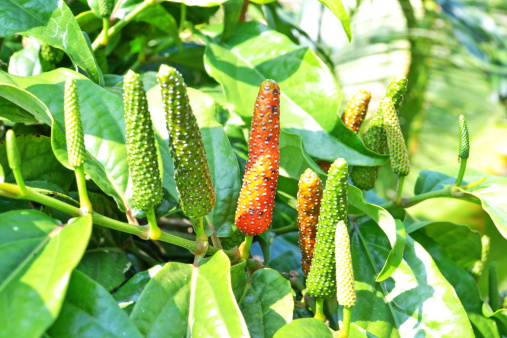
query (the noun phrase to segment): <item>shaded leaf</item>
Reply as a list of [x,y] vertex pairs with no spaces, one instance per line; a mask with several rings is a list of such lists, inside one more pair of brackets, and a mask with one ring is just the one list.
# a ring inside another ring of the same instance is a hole
[[301,338],[313,338],[317,337],[328,338],[334,337],[332,331],[327,327],[325,323],[318,319],[312,318],[305,318],[301,319],[297,319],[293,321],[276,332],[274,338],[296,337]]
[[290,282],[281,276],[278,271],[269,269],[260,269],[253,274],[250,282],[244,295],[239,304],[249,330],[251,337],[272,337],[278,329],[290,322],[292,320],[294,305],[291,289]]
[[124,273],[130,268],[131,264],[126,254],[122,252],[110,251],[106,248],[100,249],[85,253],[77,268],[80,271],[109,291],[110,291],[122,284],[125,280],[125,276]]
[[78,263],[85,250],[91,231],[92,221],[90,215],[75,218],[73,222],[64,226],[40,211],[32,210],[19,210],[1,214],[0,219],[0,253],[3,262],[0,266],[0,322],[2,329],[2,335],[9,337],[40,337],[56,318],[62,305],[71,272]]
[[70,280],[68,290],[59,317],[53,325],[48,331],[49,336],[62,337],[66,336],[79,337],[142,337],[124,312],[118,306],[113,298],[106,289],[79,271],[74,271]]

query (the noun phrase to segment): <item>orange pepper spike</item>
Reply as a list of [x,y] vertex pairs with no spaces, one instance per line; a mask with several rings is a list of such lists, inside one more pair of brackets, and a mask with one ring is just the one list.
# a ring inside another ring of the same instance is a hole
[[355,93],[348,103],[342,116],[342,120],[346,127],[352,130],[357,134],[363,122],[366,115],[369,103],[371,99],[371,94],[368,90],[361,89]]
[[263,233],[271,224],[273,213],[279,169],[280,150],[279,145],[280,123],[279,117],[280,91],[279,85],[274,80],[266,80],[261,83],[259,92],[255,103],[249,143],[249,158],[246,167],[235,216],[235,222],[238,229],[250,236]]

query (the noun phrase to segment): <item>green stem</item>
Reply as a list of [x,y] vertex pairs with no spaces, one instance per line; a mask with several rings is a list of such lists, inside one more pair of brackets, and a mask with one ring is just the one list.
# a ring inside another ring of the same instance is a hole
[[146,214],[150,230],[150,231],[149,235],[150,239],[155,240],[159,239],[161,236],[161,231],[157,223],[157,221],[154,208],[153,207],[146,211]]
[[250,250],[253,239],[253,236],[246,235],[245,241],[245,245],[243,249],[240,254],[240,258],[245,260],[249,258],[250,254]]
[[22,193],[26,193],[26,187],[21,171],[21,161],[19,151],[17,145],[16,136],[13,130],[9,129],[6,134],[6,148],[7,152],[8,164],[13,173],[15,179]]
[[455,184],[459,187],[461,185],[463,178],[465,174],[467,163],[467,158],[460,158],[460,167],[457,179]]
[[133,11],[128,14],[121,20],[117,22],[110,28],[109,28],[106,33],[103,29],[101,32],[92,44],[92,48],[95,52],[102,44],[105,35],[107,34],[109,39],[116,35],[119,31],[129,23],[141,12],[152,5],[156,3],[156,0],[145,0],[137,7]]
[[81,166],[74,168],[75,172],[77,188],[78,188],[78,192],[80,200],[80,207],[84,214],[91,213],[92,211],[92,205],[89,199],[86,186],[86,182],[84,168],[82,164]]
[[221,250],[223,249],[221,242],[218,236],[217,235],[209,216],[205,216],[206,220],[211,231],[212,231],[211,235],[211,239],[214,247],[215,247]]
[[271,229],[271,233],[272,232],[278,235],[287,233],[289,232],[298,230],[298,228],[297,224],[293,224],[293,225],[284,226],[279,228]]
[[110,23],[109,18],[103,18],[103,39],[102,37],[101,45],[105,46],[108,44],[109,40],[109,33]]
[[183,28],[186,21],[186,15],[187,9],[185,4],[183,3],[181,3],[180,12],[180,21],[179,30],[180,32],[184,29]]
[[500,307],[499,291],[498,286],[497,272],[496,265],[494,261],[492,261],[489,265],[489,302],[491,307],[493,311],[497,311]]
[[404,182],[405,176],[398,176],[395,199],[394,200],[394,204],[400,206],[402,202],[402,190]]
[[351,316],[352,310],[351,312],[352,307],[344,306],[343,311],[343,321],[340,332],[340,337],[345,338],[349,337],[349,332],[351,320]]
[[320,297],[317,297],[316,300],[315,309],[315,313],[314,318],[318,319],[324,322],[326,321],[326,317],[324,313],[324,298]]
[[204,217],[200,216],[201,217],[191,217],[190,219],[194,229],[196,236],[196,241],[207,241],[208,239],[204,229],[204,225],[203,221]]
[[[73,206],[61,201],[34,191],[27,187],[24,195],[19,186],[8,183],[0,183],[0,195],[18,199],[25,199],[45,205],[63,212],[74,217],[80,216],[81,212],[79,208]],[[143,239],[149,239],[149,228],[145,226],[137,226],[115,220],[94,212],[92,212],[92,217],[93,223],[99,225],[112,229],[138,236]],[[179,246],[193,252],[197,250],[201,247],[197,242],[189,240],[164,232],[162,232],[159,240],[165,242]],[[237,260],[237,251],[231,250],[223,250],[231,260]],[[210,247],[206,253],[210,255],[215,253],[219,250],[214,247]]]

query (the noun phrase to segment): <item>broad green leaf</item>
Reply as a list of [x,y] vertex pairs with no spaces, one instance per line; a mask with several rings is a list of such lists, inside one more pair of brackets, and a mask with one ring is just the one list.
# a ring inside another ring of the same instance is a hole
[[483,315],[487,317],[488,318],[494,319],[498,322],[500,327],[501,327],[502,335],[503,337],[507,332],[507,310],[505,309],[500,309],[496,311],[493,311],[488,303],[483,303],[482,310]]
[[231,282],[232,288],[236,301],[239,302],[244,294],[249,278],[247,272],[245,271],[246,267],[246,261],[242,261],[241,263],[231,266]]
[[[114,197],[120,207],[124,210],[132,207],[131,194],[131,181],[129,176],[125,138],[125,126],[123,112],[123,102],[121,97],[97,85],[83,76],[66,69],[60,69],[31,77],[19,77],[0,72],[0,95],[6,100],[13,100],[30,99],[30,103],[20,102],[26,110],[31,112],[46,123],[52,125],[52,141],[54,154],[62,164],[67,165],[67,157],[63,111],[63,92],[65,80],[70,77],[76,77],[85,139],[85,145],[89,155],[86,160],[85,171],[103,191]],[[173,175],[173,168],[166,142],[163,138],[157,135],[158,144],[163,162],[163,181],[164,187],[175,200],[177,195]],[[153,116],[154,121],[165,121],[163,116]],[[43,118],[41,110],[52,115]],[[19,88],[12,91],[13,85]],[[18,97],[20,92],[24,93],[22,97]],[[159,129],[165,129],[163,123]]]
[[414,223],[407,227],[407,233],[411,233],[417,229],[440,245],[447,255],[455,261],[460,266],[465,269],[470,269],[476,261],[481,259],[481,234],[465,225],[461,225],[448,222],[422,222],[418,223]]
[[80,271],[109,291],[114,289],[119,286],[125,281],[125,277],[124,273],[130,268],[131,264],[126,254],[122,252],[115,251],[111,251],[106,248],[101,248],[85,253],[77,268]]
[[223,42],[233,33],[238,23],[243,5],[243,0],[226,0],[222,5],[224,12],[224,26],[221,38]]
[[[476,336],[493,337],[498,335],[498,330],[493,320],[487,318],[482,315],[481,308],[482,303],[477,284],[470,274],[458,266],[456,262],[447,254],[445,247],[440,246],[438,242],[435,238],[431,238],[423,231],[426,229],[421,229],[413,234],[415,240],[423,246],[433,258],[440,271],[449,283],[453,286],[460,301],[465,309],[474,329]],[[496,331],[496,335],[491,333]]]
[[379,283],[375,281],[375,276],[385,260],[390,250],[388,241],[381,233],[379,228],[372,220],[355,227],[351,237],[351,249],[356,283],[357,299],[356,305],[352,309],[352,325],[355,331],[361,329],[379,337],[415,337],[423,332],[428,337],[474,337],[472,328],[462,304],[458,298],[456,292],[439,270],[429,253],[417,242],[408,235],[402,262],[388,280]]
[[[210,214],[211,221],[219,236],[226,236],[230,233],[230,229],[234,222],[234,215],[237,203],[241,182],[238,163],[222,126],[216,120],[216,116],[218,107],[212,97],[192,88],[188,88],[188,92],[190,100],[190,104],[195,115],[202,135],[214,188],[216,195],[216,201],[215,206]],[[168,136],[166,128],[165,115],[160,95],[160,88],[158,84],[148,91],[148,98],[150,106],[150,111],[158,118],[154,122],[158,131],[163,138],[167,140]],[[169,153],[169,148],[168,141],[163,144],[164,152]]]
[[318,0],[322,3],[332,11],[335,16],[339,19],[350,43],[352,39],[352,36],[350,18],[344,5],[342,0]]
[[210,7],[217,6],[223,3],[228,0],[163,0],[169,2],[181,3],[186,5],[189,6]]
[[314,53],[311,49],[293,44],[286,36],[270,29],[259,22],[239,23],[236,29],[225,42],[217,42],[210,38],[206,45],[205,64],[208,73],[221,84],[228,101],[234,105],[237,112],[246,120],[250,120],[260,83],[266,79],[271,78],[279,83],[281,90],[281,125],[284,131],[301,135],[307,152],[315,157],[332,161],[339,157],[344,157],[350,164],[361,165],[370,165],[381,164],[386,161],[386,157],[372,152],[366,148],[357,135],[342,124],[337,114],[341,97],[335,78],[328,68]]
[[[196,267],[189,264],[170,262],[152,278],[141,294],[130,316],[142,335],[149,337],[169,336],[174,337],[195,336],[218,337],[248,337],[248,330],[244,319],[234,299],[234,295],[232,291],[229,271],[230,267],[229,258],[222,252],[217,252],[212,258],[203,265]],[[167,318],[167,320],[160,320],[160,318]]]
[[182,43],[178,31],[178,25],[175,19],[162,5],[158,4],[147,8],[135,16],[134,20],[148,23],[153,25],[159,29],[163,31],[173,38],[174,42],[180,46]]
[[312,318],[304,318],[302,319],[297,319],[286,325],[276,332],[274,337],[277,338],[295,337],[302,338],[313,338],[317,337],[322,338],[333,338],[333,333],[325,323],[318,319]]
[[0,267],[0,324],[2,328],[2,335],[9,337],[40,337],[57,317],[63,302],[71,272],[78,263],[85,250],[91,231],[92,221],[90,215],[75,218],[71,224],[62,225],[42,212],[34,210],[20,210],[0,214],[0,253],[2,260]]
[[291,270],[295,270],[302,274],[301,265],[301,251],[298,244],[298,233],[295,231],[281,235],[277,235],[270,243],[269,250],[270,248],[270,256],[269,266],[278,271],[283,272],[290,273]]
[[[22,135],[16,137],[19,152],[21,161],[21,171],[24,179],[28,186],[40,187],[36,184],[32,185],[27,181],[43,181],[60,187],[66,192],[70,185],[74,180],[74,173],[62,166],[55,157],[52,150],[50,137],[36,135]],[[5,176],[6,182],[15,183],[14,175],[8,165],[5,143],[0,146],[0,163],[5,169]]]
[[45,123],[49,125],[51,124],[51,115],[44,103],[31,93],[17,87],[13,81],[10,78],[1,76],[0,85],[0,95],[3,99],[0,100],[0,112],[1,116],[13,122],[24,123]]
[[9,60],[8,72],[13,75],[26,76],[36,75],[44,71],[39,60],[39,52],[40,44],[37,40],[33,39],[26,39],[28,41],[23,49],[14,53]]
[[162,269],[162,265],[157,265],[149,269],[141,272],[140,272],[135,275],[130,279],[117,291],[113,294],[113,298],[117,301],[118,305],[129,315],[142,292],[151,279]]
[[394,220],[390,213],[381,207],[373,204],[367,203],[364,199],[360,190],[353,186],[349,185],[348,192],[348,200],[349,204],[358,209],[374,220],[386,235],[390,243],[392,248],[387,258],[383,267],[376,280],[379,282],[388,278],[397,268],[401,262],[406,241],[406,235],[405,228],[402,222],[398,220]]
[[280,175],[286,176],[298,180],[307,168],[310,168],[324,177],[325,173],[320,168],[306,152],[300,135],[289,133],[283,130],[280,132]]
[[125,313],[120,308],[107,290],[84,274],[76,270],[72,274],[66,296],[59,317],[47,333],[51,337],[62,337],[66,336],[79,337],[142,337]]
[[0,22],[4,23],[0,28],[0,36],[7,36],[17,34],[33,37],[65,51],[76,65],[85,70],[91,79],[97,83],[102,83],[103,79],[102,75],[93,55],[93,53],[71,11],[64,1],[52,0],[34,0],[27,4],[26,0],[6,0],[0,2]]
[[293,316],[294,304],[290,283],[287,279],[283,278],[278,271],[270,269],[259,269],[253,275],[246,291],[239,304],[249,330],[251,337],[272,337],[278,329],[290,322]]

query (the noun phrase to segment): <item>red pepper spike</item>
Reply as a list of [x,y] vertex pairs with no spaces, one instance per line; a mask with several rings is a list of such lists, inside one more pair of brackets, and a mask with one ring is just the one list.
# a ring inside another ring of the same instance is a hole
[[237,228],[246,234],[251,236],[262,233],[270,226],[272,219],[278,178],[280,153],[279,144],[280,123],[279,119],[280,109],[279,111],[280,89],[277,83],[272,80],[264,80],[261,85],[255,104],[252,122],[249,145],[249,158],[246,165],[245,173],[236,211],[235,219]]

